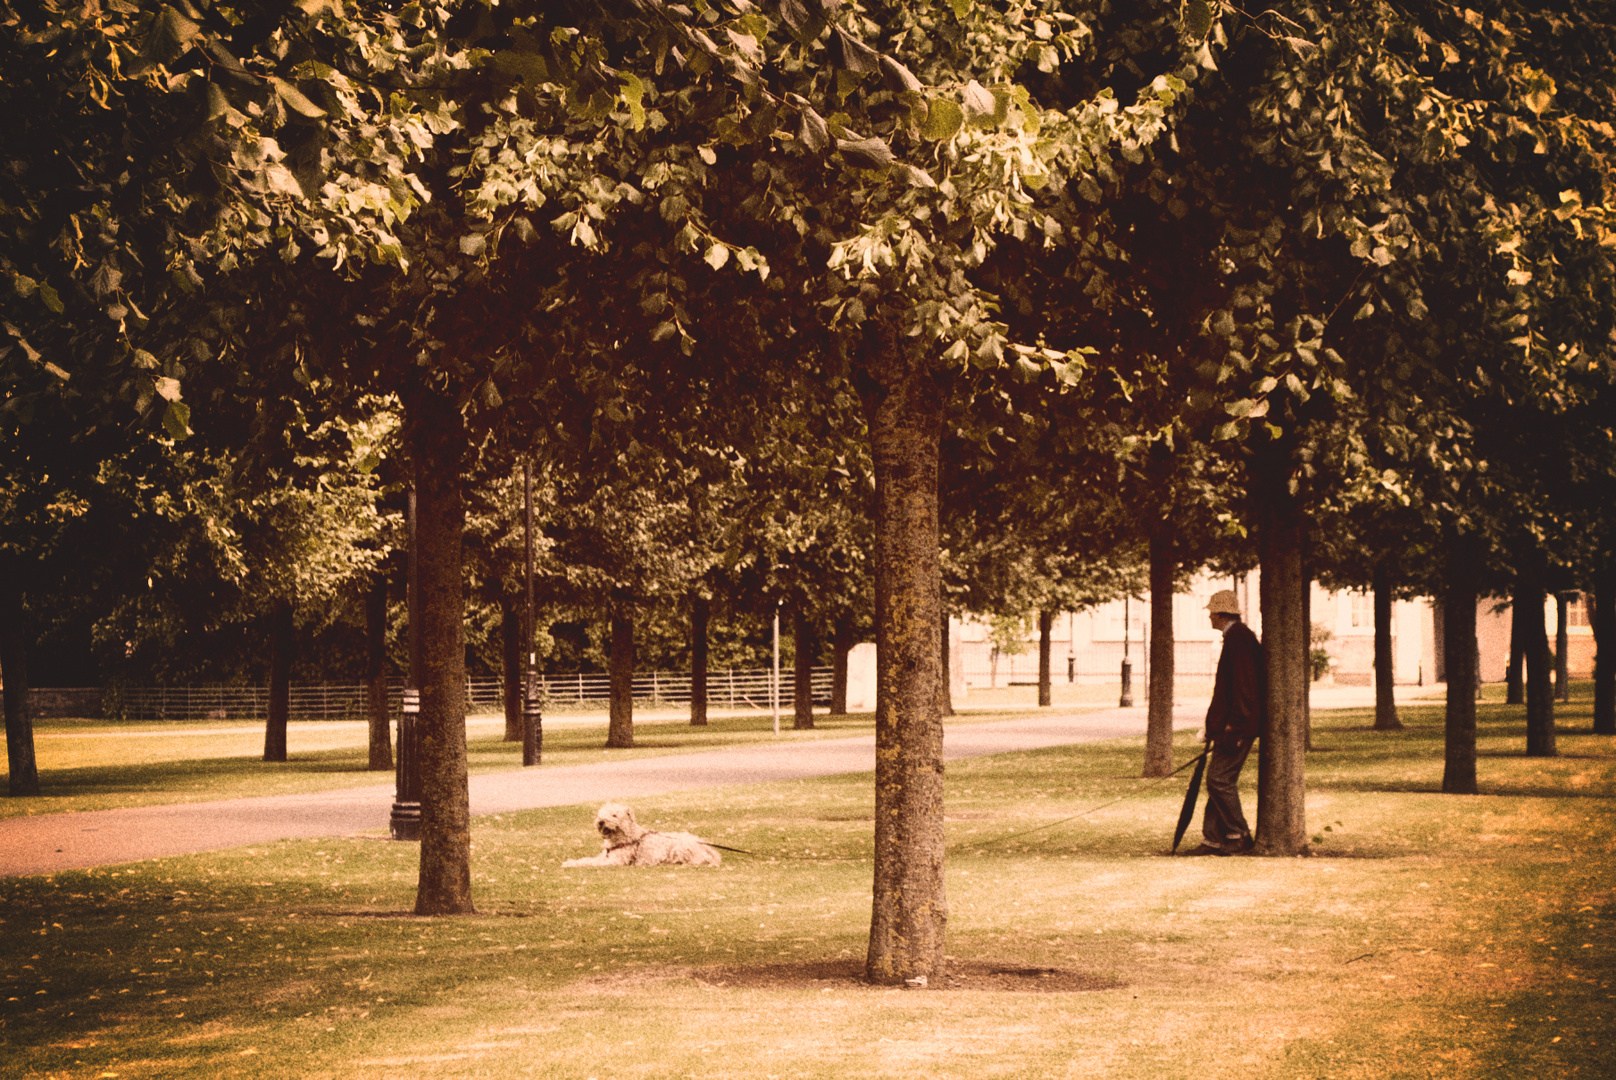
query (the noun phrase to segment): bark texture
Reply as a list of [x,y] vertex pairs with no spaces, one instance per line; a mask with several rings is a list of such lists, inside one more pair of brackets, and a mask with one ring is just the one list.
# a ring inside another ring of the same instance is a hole
[[1447,564],[1443,610],[1442,663],[1446,677],[1445,758],[1442,792],[1458,794],[1477,794],[1476,719],[1475,687],[1477,671],[1476,622],[1479,564],[1478,542],[1472,535],[1454,533],[1447,538]]
[[1598,564],[1593,595],[1589,600],[1592,606],[1591,621],[1596,643],[1595,683],[1593,729],[1596,734],[1616,735],[1616,555],[1606,553]]
[[1052,650],[1052,629],[1055,612],[1048,609],[1038,611],[1039,651],[1038,698],[1038,706],[1049,708],[1052,704],[1052,672],[1051,668]]
[[516,597],[503,593],[500,600],[502,663],[502,704],[505,723],[503,742],[521,742],[523,737],[523,667],[522,628],[524,613]]
[[866,974],[876,984],[898,984],[923,979],[935,987],[945,973],[944,944],[947,916],[944,870],[942,719],[939,713],[941,590],[938,544],[938,459],[943,410],[942,394],[930,375],[925,352],[886,319],[872,319],[860,388],[870,435],[876,485],[874,561],[878,663],[873,897]]
[[267,762],[285,762],[287,758],[287,727],[289,716],[289,689],[294,641],[294,610],[290,600],[278,598],[272,601],[269,618],[270,658],[269,668],[268,711],[263,758]]
[[1392,590],[1389,570],[1383,562],[1375,566],[1373,582],[1375,712],[1374,729],[1379,731],[1402,730],[1404,726],[1398,715],[1394,693],[1395,670],[1392,637]]
[[1147,723],[1144,777],[1162,777],[1171,774],[1173,767],[1172,730],[1175,683],[1175,662],[1173,598],[1177,568],[1176,539],[1171,521],[1165,518],[1154,525],[1149,538],[1149,570],[1151,623],[1148,650],[1149,665]]
[[1305,764],[1310,638],[1306,614],[1306,579],[1303,564],[1305,525],[1297,499],[1287,490],[1287,458],[1275,449],[1265,451],[1256,468],[1256,513],[1260,570],[1260,604],[1267,671],[1267,713],[1259,757],[1256,853],[1273,856],[1292,856],[1306,851],[1308,843],[1305,819]]
[[635,633],[634,614],[626,603],[616,604],[610,616],[609,703],[608,748],[632,748],[634,744],[633,719],[633,676],[635,661]]
[[1524,630],[1521,620],[1522,598],[1518,588],[1511,598],[1511,626],[1509,659],[1506,671],[1506,704],[1519,705],[1525,702],[1523,674],[1524,654]]
[[366,597],[368,768],[375,771],[390,770],[394,767],[391,739],[387,679],[386,633],[387,627],[387,580],[385,574],[378,572],[374,577]]
[[832,691],[829,711],[831,715],[846,715],[848,710],[848,684],[849,654],[854,645],[854,632],[851,617],[845,614],[837,616],[833,625],[833,639],[832,646],[833,658]]
[[1547,597],[1534,553],[1526,558],[1518,572],[1517,603],[1520,608],[1520,625],[1523,631],[1523,656],[1525,664],[1525,687],[1527,714],[1527,755],[1535,757],[1555,756],[1555,743],[1552,660],[1548,643],[1544,610]]
[[708,726],[708,692],[709,638],[711,611],[711,600],[698,593],[691,596],[691,685],[690,724],[694,726]]
[[793,728],[801,730],[814,728],[812,704],[812,665],[815,646],[812,626],[806,610],[800,605],[793,610]]
[[3,698],[8,760],[8,795],[14,797],[31,797],[40,795],[40,788],[33,733],[29,682],[26,661],[27,652],[20,567],[12,560],[0,564],[0,679],[4,685]]
[[462,417],[454,401],[427,390],[413,395],[405,407],[416,486],[416,541],[420,655],[418,751],[421,802],[420,863],[416,915],[474,914],[471,890],[469,800],[465,730],[465,670],[463,560],[464,509],[461,474],[467,438]]

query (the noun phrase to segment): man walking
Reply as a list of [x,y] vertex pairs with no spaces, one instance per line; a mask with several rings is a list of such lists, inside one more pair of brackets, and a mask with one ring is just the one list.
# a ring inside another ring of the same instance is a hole
[[1254,843],[1240,804],[1237,782],[1255,739],[1261,734],[1266,703],[1266,672],[1263,649],[1254,632],[1241,621],[1237,596],[1231,589],[1215,593],[1207,604],[1212,626],[1223,634],[1223,646],[1216,672],[1213,696],[1206,718],[1206,740],[1210,747],[1205,779],[1209,797],[1203,822],[1203,844],[1188,853],[1192,855],[1233,855],[1250,851]]

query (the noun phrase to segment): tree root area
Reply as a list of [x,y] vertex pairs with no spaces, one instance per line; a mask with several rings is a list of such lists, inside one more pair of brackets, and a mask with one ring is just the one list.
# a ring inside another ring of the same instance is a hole
[[[943,980],[934,980],[925,989],[1044,993],[1093,992],[1120,988],[1124,983],[1087,973],[1059,968],[1031,967],[989,960],[950,960]],[[871,983],[865,976],[863,964],[855,959],[755,965],[722,965],[696,969],[691,975],[703,984],[717,988],[772,989],[900,989]]]

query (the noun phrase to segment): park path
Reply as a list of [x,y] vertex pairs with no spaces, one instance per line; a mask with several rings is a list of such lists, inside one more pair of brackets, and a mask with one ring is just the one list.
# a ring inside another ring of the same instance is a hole
[[[313,793],[0,819],[0,877],[43,874],[292,839],[386,833],[394,792],[391,782]],[[874,738],[873,734],[808,742],[766,743],[689,753],[480,774],[469,780],[473,816],[566,805],[588,806],[674,791],[874,771]],[[950,760],[1143,735],[1147,710],[1112,708],[1036,713],[1006,721],[950,723],[945,729],[944,756]],[[1207,705],[1192,700],[1174,709],[1175,729],[1199,726]],[[1340,704],[1361,706],[1355,694]]]

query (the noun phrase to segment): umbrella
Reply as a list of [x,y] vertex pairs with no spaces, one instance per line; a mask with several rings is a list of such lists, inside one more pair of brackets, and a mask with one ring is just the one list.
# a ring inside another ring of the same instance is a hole
[[1207,756],[1210,748],[1207,748],[1195,760],[1195,766],[1180,814],[1174,836],[1172,850],[1176,851],[1194,815],[1200,791]]

